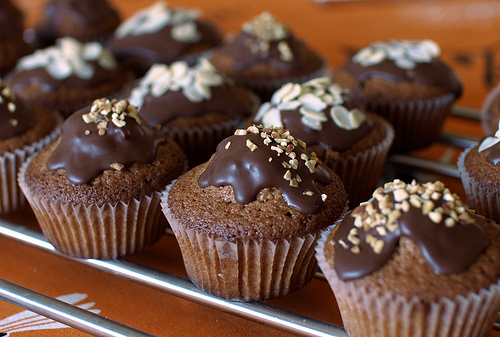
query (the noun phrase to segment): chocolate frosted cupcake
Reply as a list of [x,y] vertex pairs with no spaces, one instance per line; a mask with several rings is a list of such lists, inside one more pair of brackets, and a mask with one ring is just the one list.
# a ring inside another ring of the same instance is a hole
[[18,63],[15,69],[7,78],[7,82],[19,96],[32,103],[56,109],[66,117],[77,110],[91,104],[95,97],[117,94],[127,82],[131,80],[131,75],[118,66],[112,54],[98,42],[83,44],[72,38],[62,38],[57,41],[57,45],[43,50],[38,50],[33,54],[23,57]]
[[47,47],[54,44],[57,39],[65,37],[72,37],[82,42],[88,42],[92,41],[105,42],[112,34],[121,22],[118,12],[105,0],[50,0],[45,5],[37,22],[34,27],[36,42],[40,47]]
[[40,152],[24,165],[19,175],[19,183],[31,206],[47,239],[60,251],[69,255],[86,258],[110,259],[132,253],[157,241],[165,230],[165,222],[159,222],[160,210],[160,191],[185,170],[185,156],[175,142],[139,118],[136,108],[123,101],[101,99],[95,101],[92,106],[76,112],[65,121],[62,128],[62,136],[55,142]]
[[478,213],[498,223],[500,222],[500,131],[496,131],[495,135],[485,138],[482,142],[463,151],[458,160],[457,164],[461,179],[466,193],[469,206]]
[[199,57],[222,42],[222,37],[216,27],[210,23],[199,19],[200,15],[198,11],[190,9],[178,8],[169,9],[163,1],[158,1],[152,5],[137,12],[121,24],[116,31],[110,43],[111,50],[119,60],[123,61],[133,68],[137,76],[141,76],[149,70],[152,65],[157,63],[168,64],[181,59],[193,62]]
[[215,151],[218,143],[223,139],[233,133],[237,126],[253,112],[256,111],[258,103],[255,95],[242,87],[234,85],[231,81],[217,73],[213,67],[207,60],[202,58],[197,64],[190,68],[185,61],[177,61],[170,66],[157,64],[153,66],[147,74],[131,92],[129,101],[140,108],[140,116],[152,124],[161,126],[161,130],[176,141],[186,153],[191,167],[208,160]]
[[304,148],[305,144],[282,128],[266,128],[251,126],[247,130],[241,129],[221,142],[211,160],[190,170],[164,191],[162,198],[162,208],[178,240],[189,278],[197,286],[207,292],[223,298],[243,301],[262,300],[283,296],[304,286],[311,280],[317,268],[314,252],[314,247],[320,232],[342,216],[347,202],[345,191],[339,178]]
[[25,198],[17,183],[17,174],[21,166],[29,156],[40,150],[58,136],[60,131],[58,127],[61,122],[60,118],[56,112],[38,107],[33,107],[17,97],[13,91],[4,82],[0,80],[0,213],[6,213],[17,209],[25,204]]
[[481,124],[486,135],[493,135],[498,129],[500,118],[500,82],[488,95],[485,101],[481,110]]
[[293,35],[292,31],[287,26],[276,20],[269,12],[264,12],[250,21],[243,24],[240,32],[227,40],[225,44],[216,50],[211,56],[210,60],[220,72],[234,79],[236,83],[244,85],[257,93],[263,101],[267,101],[276,90],[284,84],[290,82],[300,83],[312,78],[320,76],[325,70],[326,66],[324,60],[303,42]]
[[495,224],[485,218],[473,215],[464,209],[457,195],[453,194],[440,182],[421,184],[414,183],[408,184],[396,180],[376,190],[372,198],[349,213],[331,230],[326,231],[316,248],[319,264],[332,288],[338,303],[344,324],[349,336],[397,337],[416,336],[434,337],[441,336],[489,336],[500,305],[500,233]]
[[302,84],[287,83],[272,95],[271,101],[263,104],[253,120],[254,123],[262,123],[264,127],[275,126],[284,126],[294,135],[307,143],[309,151],[316,153],[319,159],[336,172],[342,180],[346,189],[349,200],[349,204],[355,206],[368,199],[375,188],[384,166],[386,158],[394,138],[394,132],[392,126],[381,117],[372,113],[366,113],[356,108],[351,109],[349,103],[345,101],[345,90],[339,86],[331,83],[328,78],[324,77],[311,80]]
[[461,94],[462,86],[454,72],[438,58],[440,54],[440,47],[434,42],[429,40],[417,41],[396,40],[385,43],[381,42],[374,43],[362,49],[350,59],[346,61],[342,67],[334,73],[333,81],[348,89],[357,106],[376,113],[387,119],[394,127],[396,135],[392,151],[403,152],[416,150],[427,146],[438,139],[443,122],[453,103]]

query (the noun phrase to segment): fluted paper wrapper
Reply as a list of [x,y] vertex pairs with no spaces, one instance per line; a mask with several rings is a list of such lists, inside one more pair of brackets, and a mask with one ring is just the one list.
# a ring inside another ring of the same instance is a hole
[[269,240],[262,240],[242,239],[231,242],[221,239],[209,234],[187,228],[173,215],[168,206],[168,189],[162,195],[162,210],[174,232],[180,247],[187,273],[192,283],[204,291],[226,299],[242,301],[260,301],[280,297],[297,290],[306,285],[313,277],[317,269],[317,263],[314,257],[314,247],[316,243],[317,235],[308,234],[304,236],[290,239],[279,239],[276,243]]
[[412,151],[426,147],[438,140],[445,118],[449,114],[451,107],[455,100],[454,95],[449,94],[442,96],[426,100],[404,101],[393,101],[381,99],[370,99],[357,96],[353,97],[353,101],[359,106],[364,109],[378,114],[384,118],[392,124],[395,130],[395,139],[392,148],[392,152],[401,153]]
[[350,337],[483,337],[490,336],[497,313],[500,307],[500,281],[486,289],[482,289],[477,293],[470,292],[465,296],[459,295],[452,299],[443,298],[437,302],[426,304],[416,297],[410,299],[400,296],[387,293],[383,294],[360,287],[355,287],[352,282],[342,282],[326,259],[324,253],[324,245],[331,228],[324,232],[316,248],[316,256],[319,265],[330,285],[335,295],[341,314],[345,328]]
[[65,203],[52,200],[32,194],[30,189],[25,182],[25,170],[30,161],[28,161],[22,168],[19,174],[19,183],[30,204],[42,230],[47,239],[56,249],[65,254],[82,258],[107,259],[113,259],[136,252],[154,243],[163,235],[166,228],[166,223],[158,221],[161,214],[160,199],[160,193],[156,192],[149,196],[144,196],[139,199],[134,199],[127,203],[123,202],[112,205],[108,203],[101,206]]
[[387,135],[381,142],[362,152],[354,153],[345,157],[341,157],[337,160],[332,162],[325,162],[329,167],[337,173],[342,181],[346,190],[351,207],[355,207],[364,201],[368,200],[371,196],[385,165],[386,159],[394,139],[394,130],[387,124]]
[[464,164],[465,157],[469,151],[471,151],[474,146],[472,146],[463,151],[459,157],[457,165],[467,198],[469,208],[475,210],[477,213],[495,221],[496,223],[500,223],[500,196],[499,192],[484,185],[469,174]]
[[26,199],[18,184],[17,175],[22,165],[30,156],[39,151],[49,144],[59,136],[61,131],[59,126],[41,140],[21,149],[17,149],[12,152],[7,152],[0,156],[0,202],[0,213],[4,214],[18,209],[26,204]]

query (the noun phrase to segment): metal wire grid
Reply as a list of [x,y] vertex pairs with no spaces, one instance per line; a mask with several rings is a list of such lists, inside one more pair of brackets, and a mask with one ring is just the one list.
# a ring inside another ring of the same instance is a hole
[[[210,307],[284,331],[297,335],[341,337],[349,337],[344,329],[338,326],[271,306],[264,303],[255,302],[243,303],[224,300],[203,292],[194,286],[189,280],[121,259],[104,261],[89,259],[88,260],[73,258],[60,253],[46,240],[42,233],[8,221],[0,219],[0,235],[7,237],[48,252],[70,259],[87,266],[101,270],[184,299]],[[144,332],[100,316],[87,311],[4,280],[0,279],[0,299],[68,325],[85,332],[98,336],[152,336]],[[453,177],[459,177],[456,165],[402,155],[392,155],[389,159],[389,164],[398,167],[403,166],[412,171],[417,172],[426,171]],[[467,138],[459,135],[444,134],[441,138],[441,142],[447,145],[464,148],[476,143],[478,139]],[[453,114],[462,118],[477,119],[477,111],[462,109],[455,109]],[[495,325],[495,329],[500,329],[500,316]],[[323,278],[318,272],[317,277]]]

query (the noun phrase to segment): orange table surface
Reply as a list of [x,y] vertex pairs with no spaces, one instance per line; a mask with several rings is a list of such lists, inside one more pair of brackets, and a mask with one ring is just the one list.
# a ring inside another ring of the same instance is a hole
[[[455,70],[464,83],[464,93],[458,104],[478,109],[489,91],[500,79],[500,1],[343,1],[319,3],[310,0],[246,0],[194,0],[188,1],[168,0],[170,6],[187,6],[201,9],[204,17],[215,22],[222,31],[228,33],[238,30],[241,23],[266,10],[271,12],[324,57],[333,69],[339,67],[347,56],[355,50],[373,41],[395,38],[418,39],[431,38],[441,45],[443,57]],[[76,293],[87,294],[81,303],[89,303],[104,316],[158,336],[280,336],[286,333],[154,290],[8,239],[0,237],[0,275],[4,279],[53,297]],[[315,279],[299,292],[268,302],[272,305],[335,324],[342,324],[333,294],[325,281]],[[128,259],[175,275],[186,277],[179,249],[174,237],[166,236],[146,251],[128,257]],[[437,144],[411,155],[454,163],[460,150]],[[450,117],[445,124],[445,130],[478,137],[484,136],[478,122]],[[11,336],[80,336],[86,334],[71,328],[62,329],[12,332]],[[16,0],[16,4],[25,11],[28,28],[35,22],[44,2],[33,0]],[[152,0],[109,0],[126,18],[136,10],[152,3]],[[30,209],[26,208],[3,218],[35,228],[39,228]],[[0,301],[0,334],[4,320],[24,310]],[[463,189],[458,178],[441,177],[454,191],[463,196]],[[491,336],[500,336],[500,332],[493,331]]]

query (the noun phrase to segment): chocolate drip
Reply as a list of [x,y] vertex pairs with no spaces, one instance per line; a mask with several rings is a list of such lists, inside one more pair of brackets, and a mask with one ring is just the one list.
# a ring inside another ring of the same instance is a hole
[[[204,188],[210,186],[219,187],[229,185],[233,188],[235,200],[241,204],[247,204],[255,200],[259,191],[265,188],[279,188],[288,204],[297,208],[302,212],[307,214],[319,212],[324,204],[321,193],[315,183],[329,184],[332,179],[326,167],[322,164],[315,166],[313,174],[306,165],[304,160],[300,158],[304,155],[310,158],[311,154],[300,146],[291,146],[296,155],[297,161],[297,170],[285,167],[283,163],[289,163],[290,157],[285,153],[279,154],[275,147],[279,144],[273,141],[266,146],[265,139],[260,132],[243,135],[234,135],[227,138],[218,145],[217,151],[209,165],[199,178],[199,187]],[[296,187],[290,185],[292,180],[285,178],[288,170],[291,174],[290,179],[296,179],[297,174],[300,177]],[[268,129],[266,133],[269,137],[272,130]],[[252,150],[252,143],[257,147]]]
[[488,148],[489,153],[487,156],[486,160],[490,163],[495,165],[500,164],[500,143],[497,143],[489,149]]
[[4,140],[16,136],[33,127],[34,123],[34,114],[30,106],[23,100],[16,99],[14,94],[10,88],[6,87],[4,83],[0,83],[0,87],[2,102],[0,105],[0,140]]

